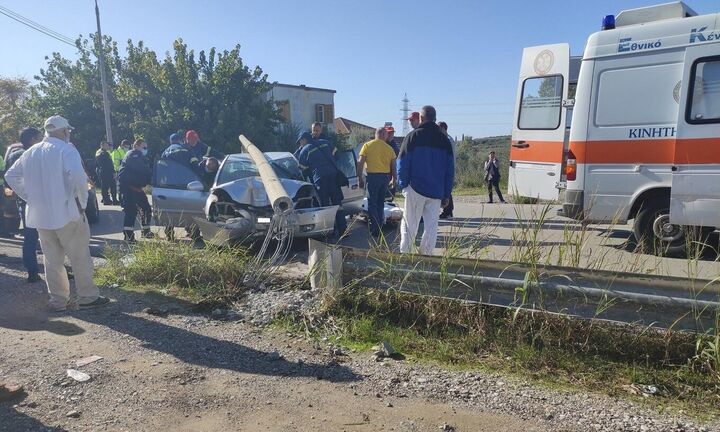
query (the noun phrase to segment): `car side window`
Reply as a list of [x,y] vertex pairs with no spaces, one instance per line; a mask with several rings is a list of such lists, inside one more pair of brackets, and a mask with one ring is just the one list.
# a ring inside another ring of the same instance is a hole
[[350,178],[357,177],[357,172],[355,155],[354,151],[351,150],[337,151],[335,155],[335,160],[338,167],[345,175],[346,177]]
[[162,159],[157,162],[155,169],[155,181],[154,187],[176,189],[186,189],[188,184],[188,183],[201,180],[198,177],[190,168],[175,161],[167,159]]

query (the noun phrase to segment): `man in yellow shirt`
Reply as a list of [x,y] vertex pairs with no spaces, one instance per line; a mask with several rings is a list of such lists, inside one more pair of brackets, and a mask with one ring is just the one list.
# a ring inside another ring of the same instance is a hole
[[385,220],[384,213],[384,201],[391,184],[395,184],[397,180],[395,161],[396,157],[394,150],[385,140],[387,136],[387,132],[384,127],[375,129],[375,139],[365,143],[360,150],[357,169],[359,178],[359,184],[362,189],[366,186],[363,177],[363,173],[367,167],[368,213],[370,217],[369,224],[370,231],[373,236],[379,236]]

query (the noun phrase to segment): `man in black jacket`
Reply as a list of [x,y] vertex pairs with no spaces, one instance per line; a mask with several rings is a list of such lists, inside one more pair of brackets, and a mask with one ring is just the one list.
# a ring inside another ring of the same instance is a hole
[[[23,226],[23,245],[22,249],[23,263],[28,273],[27,282],[32,283],[40,281],[37,255],[38,241],[39,237],[38,232],[35,228],[31,228],[27,226],[25,217],[26,211],[26,202],[17,197],[18,212],[21,218]],[[42,132],[33,127],[27,127],[22,129],[19,136],[22,147],[15,149],[8,154],[5,167],[9,170],[25,151],[42,140],[43,136]]]
[[100,181],[101,192],[102,196],[102,203],[106,205],[118,205],[116,184],[115,177],[115,171],[112,158],[109,152],[110,148],[110,144],[106,141],[102,141],[100,146],[95,155],[97,176]]
[[123,199],[124,222],[123,231],[125,240],[129,243],[135,242],[134,231],[135,220],[137,216],[138,208],[141,212],[141,231],[143,239],[154,237],[150,230],[150,223],[152,215],[152,211],[146,195],[143,189],[150,183],[152,174],[151,169],[146,158],[147,146],[143,140],[136,140],[133,145],[133,149],[126,154],[121,164],[118,174],[118,178]]

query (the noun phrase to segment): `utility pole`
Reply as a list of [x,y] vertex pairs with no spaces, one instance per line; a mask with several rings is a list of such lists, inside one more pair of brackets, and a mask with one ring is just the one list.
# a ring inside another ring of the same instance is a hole
[[106,133],[106,140],[114,145],[112,134],[112,130],[107,82],[105,59],[100,22],[99,8],[98,7],[97,0],[95,0],[95,9],[97,25],[96,46],[100,69],[103,105]]
[[402,101],[403,103],[403,107],[400,111],[403,113],[402,120],[402,126],[403,124],[402,133],[405,137],[409,132],[409,122],[407,119],[409,115],[410,111],[409,106],[409,99],[407,98],[407,94],[406,92]]

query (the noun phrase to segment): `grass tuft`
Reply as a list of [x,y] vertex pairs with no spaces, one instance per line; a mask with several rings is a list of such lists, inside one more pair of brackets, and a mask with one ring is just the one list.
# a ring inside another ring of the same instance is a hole
[[256,274],[262,273],[252,262],[252,256],[246,250],[238,248],[195,248],[192,244],[180,242],[176,243],[149,241],[139,243],[133,247],[130,254],[114,249],[108,248],[105,253],[107,263],[97,270],[98,282],[104,284],[115,284],[133,286],[153,286],[163,289],[176,289],[179,295],[195,300],[219,302],[230,302],[237,299],[245,290],[250,281],[257,282]]

